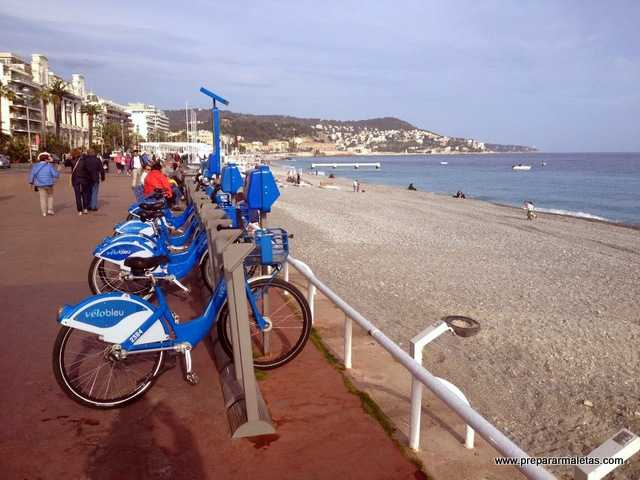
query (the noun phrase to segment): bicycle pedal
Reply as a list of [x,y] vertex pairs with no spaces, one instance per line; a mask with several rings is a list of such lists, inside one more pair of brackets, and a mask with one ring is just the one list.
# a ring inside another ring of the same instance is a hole
[[199,379],[198,375],[194,372],[190,372],[185,375],[185,381],[190,384],[195,386],[199,383]]

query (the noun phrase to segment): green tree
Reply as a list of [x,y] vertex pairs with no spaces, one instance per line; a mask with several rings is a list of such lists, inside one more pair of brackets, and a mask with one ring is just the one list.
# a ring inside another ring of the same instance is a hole
[[59,138],[54,135],[49,135],[47,143],[47,149],[50,153],[54,153],[60,156],[65,153],[68,153],[70,150],[70,145],[64,142]]
[[[2,101],[3,97],[10,101],[15,101],[17,97],[14,91],[12,90],[6,85],[0,83],[0,133],[2,133]],[[9,130],[10,132],[10,125]]]
[[[103,136],[103,142],[105,150],[109,150],[119,148],[125,148],[131,145],[131,138],[130,133],[127,128],[123,128],[122,124],[113,122],[104,124],[102,132]],[[124,142],[122,141],[124,136]]]
[[65,83],[61,79],[56,79],[47,90],[47,91],[54,106],[54,113],[55,131],[56,137],[60,138],[60,126],[62,118],[62,103],[64,98],[68,93]]
[[99,104],[93,103],[86,103],[81,106],[81,113],[87,114],[88,118],[89,140],[89,147],[91,148],[93,145],[93,130],[94,120],[95,116],[102,113],[102,108]]
[[12,161],[17,162],[23,163],[29,161],[29,146],[27,142],[24,138],[14,137],[6,144],[5,149],[6,153]]

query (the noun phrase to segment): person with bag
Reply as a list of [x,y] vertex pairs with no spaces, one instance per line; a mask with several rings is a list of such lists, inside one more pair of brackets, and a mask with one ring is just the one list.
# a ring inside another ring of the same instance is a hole
[[40,205],[42,216],[54,215],[53,198],[53,187],[60,174],[51,164],[52,159],[50,153],[43,152],[38,155],[38,163],[32,166],[29,175],[29,182],[33,187],[34,191],[39,192],[40,200]]
[[73,159],[73,168],[71,178],[71,182],[74,190],[78,215],[87,214],[90,205],[91,197],[91,191],[92,181],[91,176],[86,168],[85,155],[79,155]]

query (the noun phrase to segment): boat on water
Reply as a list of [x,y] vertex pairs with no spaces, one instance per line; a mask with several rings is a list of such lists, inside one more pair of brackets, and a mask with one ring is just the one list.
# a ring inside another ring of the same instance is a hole
[[526,171],[531,170],[532,166],[531,165],[527,165],[519,164],[518,165],[514,165],[512,166],[512,170],[522,171]]
[[448,162],[446,161],[442,161],[441,160],[440,165],[448,165]]

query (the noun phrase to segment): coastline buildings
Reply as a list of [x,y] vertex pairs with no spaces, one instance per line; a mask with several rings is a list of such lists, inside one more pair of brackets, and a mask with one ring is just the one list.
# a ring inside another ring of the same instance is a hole
[[88,140],[88,124],[86,115],[80,111],[86,95],[85,77],[77,73],[73,75],[70,83],[50,71],[47,57],[40,54],[33,54],[30,63],[10,52],[0,52],[0,82],[14,93],[12,101],[5,97],[0,99],[0,131],[6,135],[22,138],[31,144],[32,150],[37,150],[46,134],[54,129],[54,106],[52,101],[45,102],[40,95],[57,80],[62,80],[67,91],[61,103],[60,134],[63,141],[69,143],[72,148],[84,145]]
[[126,111],[130,114],[134,133],[138,135],[146,141],[153,142],[166,141],[169,130],[169,119],[163,111],[152,105],[148,105],[143,103],[129,103],[126,107]]
[[[54,84],[59,83],[64,87],[65,91],[60,102],[60,140],[70,148],[89,147],[89,115],[83,112],[84,105],[95,105],[99,108],[93,116],[92,143],[106,149],[119,148],[136,140],[160,141],[165,140],[169,129],[169,121],[164,112],[154,106],[141,103],[122,105],[88,91],[84,75],[77,73],[72,74],[71,80],[66,80],[52,71],[47,57],[41,54],[33,54],[29,62],[13,52],[0,52],[0,85],[9,90],[9,95],[0,96],[0,134],[19,139],[31,147],[31,153],[35,153],[55,131],[54,100],[45,95]],[[135,132],[140,138],[131,138]]]

